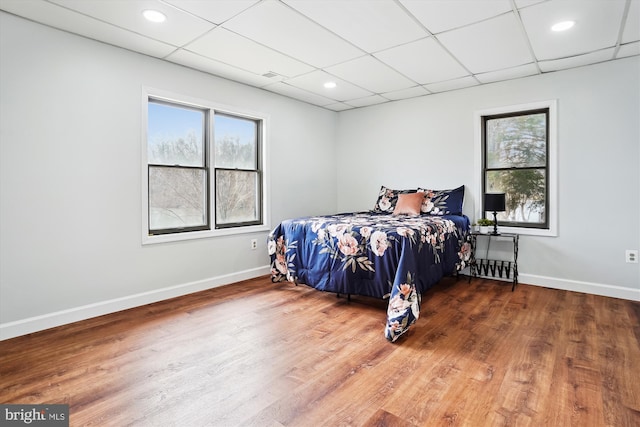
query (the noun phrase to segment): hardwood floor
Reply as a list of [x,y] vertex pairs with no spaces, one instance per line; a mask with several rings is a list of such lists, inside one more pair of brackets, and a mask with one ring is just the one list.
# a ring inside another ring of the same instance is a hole
[[640,426],[640,303],[520,284],[513,293],[509,283],[478,279],[470,281],[445,278],[424,296],[420,319],[398,343],[388,343],[383,336],[386,302],[362,297],[343,298],[287,283],[274,284],[264,277],[0,342],[1,403],[69,403],[71,426],[482,426]]

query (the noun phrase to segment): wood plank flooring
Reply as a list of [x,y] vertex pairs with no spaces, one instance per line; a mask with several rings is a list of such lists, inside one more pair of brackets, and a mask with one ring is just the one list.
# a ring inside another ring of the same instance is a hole
[[0,342],[0,403],[69,403],[71,426],[340,426],[640,426],[640,303],[520,284],[513,293],[509,283],[480,279],[470,281],[445,278],[424,296],[420,318],[409,333],[394,344],[383,337],[386,302],[362,297],[343,298],[288,283],[275,284],[263,277]]

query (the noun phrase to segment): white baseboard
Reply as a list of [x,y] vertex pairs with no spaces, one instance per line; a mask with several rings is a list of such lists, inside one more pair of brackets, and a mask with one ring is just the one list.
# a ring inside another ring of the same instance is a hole
[[231,274],[173,286],[82,306],[6,323],[0,324],[0,341],[66,324],[128,309],[176,297],[249,279],[269,274],[270,266],[264,266]]
[[635,301],[640,301],[640,289],[603,284],[579,281],[527,274],[519,274],[518,281],[521,283],[558,289],[585,293],[598,295]]
[[[565,279],[522,273],[518,275],[518,283],[555,289],[572,291],[635,301],[640,301],[640,289],[588,282]],[[512,282],[512,278],[503,278],[479,275],[478,277],[508,282]],[[468,268],[464,270],[465,274],[469,274]]]

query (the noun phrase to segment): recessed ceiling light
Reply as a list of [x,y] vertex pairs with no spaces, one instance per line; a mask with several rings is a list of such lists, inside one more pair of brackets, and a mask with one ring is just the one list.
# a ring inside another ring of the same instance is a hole
[[153,22],[158,23],[164,22],[166,20],[166,16],[162,13],[158,11],[154,10],[144,10],[142,13],[145,18],[149,21]]
[[575,21],[563,21],[555,24],[551,27],[552,31],[559,32],[567,30],[571,28],[575,25]]
[[337,86],[335,82],[331,81],[327,81],[329,82],[324,83],[324,87],[328,89],[331,89],[336,87]]

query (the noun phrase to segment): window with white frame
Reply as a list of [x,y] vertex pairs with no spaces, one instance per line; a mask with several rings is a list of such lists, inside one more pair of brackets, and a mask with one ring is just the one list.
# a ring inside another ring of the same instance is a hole
[[498,212],[497,219],[501,228],[525,234],[556,235],[557,213],[556,128],[556,116],[555,101],[544,102],[483,111],[477,113],[479,131],[480,177],[479,217],[491,218],[491,212],[486,211],[482,204],[486,193],[505,193],[506,203],[504,212]]
[[147,94],[145,98],[146,111],[145,169],[144,173],[146,228],[144,237],[165,236],[159,241],[176,240],[220,234],[266,230],[265,217],[264,172],[264,117],[215,108],[210,105]]

